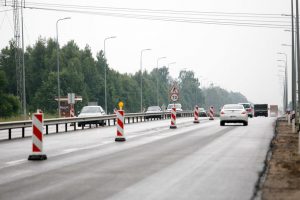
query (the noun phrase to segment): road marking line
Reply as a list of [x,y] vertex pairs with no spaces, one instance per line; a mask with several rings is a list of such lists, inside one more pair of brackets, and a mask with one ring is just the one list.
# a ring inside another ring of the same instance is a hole
[[4,163],[7,165],[12,166],[24,163],[28,160],[25,159],[21,159],[19,160],[11,161]]

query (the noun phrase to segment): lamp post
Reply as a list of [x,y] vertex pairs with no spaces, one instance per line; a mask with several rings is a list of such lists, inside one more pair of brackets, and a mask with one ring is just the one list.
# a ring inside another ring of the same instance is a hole
[[288,89],[288,79],[287,64],[287,55],[286,53],[278,52],[279,55],[283,55],[285,56],[285,60],[277,60],[280,61],[285,62],[285,79],[286,95],[286,110],[288,107],[288,102],[289,104],[288,99],[288,92],[289,94]]
[[[107,72],[107,62],[105,59],[105,65],[104,70],[105,68],[104,72],[105,70],[104,74],[105,84],[105,111],[107,114],[107,80],[106,76]],[[104,52],[103,50],[104,54],[104,58],[106,59],[106,55],[105,52],[106,54],[105,48],[106,40],[111,39],[113,39],[117,37],[115,36],[110,36],[112,37],[108,37],[104,39]]]
[[143,49],[141,50],[140,59],[140,66],[141,76],[140,83],[141,97],[140,103],[141,105],[140,104],[141,110],[142,113],[143,111],[143,93],[142,84],[143,78],[142,74],[143,76],[142,65],[142,60],[143,52],[145,51],[149,51],[152,49]]
[[175,62],[170,62],[172,63],[168,63],[167,67],[168,65],[168,69],[170,65],[175,64],[177,63]]
[[59,63],[60,65],[59,60],[59,50],[58,35],[58,22],[64,20],[71,19],[70,17],[66,17],[64,18],[58,19],[56,23],[56,35],[57,51],[57,76],[58,92],[58,114],[59,118],[61,117],[60,106],[60,68]]
[[[285,75],[279,74],[278,75],[278,76],[282,82],[281,85],[282,83],[283,93],[283,110],[286,110],[286,90],[285,83],[286,83],[285,79]],[[279,70],[279,72],[281,72],[285,73],[285,70]],[[280,67],[284,68],[284,66],[277,66]]]
[[285,68],[285,101],[286,99],[285,105],[285,109],[289,108],[288,107],[288,84],[287,69],[287,55],[284,53],[279,52],[278,54],[282,54],[286,56],[286,60],[278,60],[276,61],[281,61],[285,63],[285,66],[280,66],[283,67]]
[[158,83],[158,74],[159,76],[158,72],[158,68],[159,60],[167,58],[165,57],[159,57],[157,60],[157,79],[156,77],[157,81],[157,106],[159,106],[159,96]]

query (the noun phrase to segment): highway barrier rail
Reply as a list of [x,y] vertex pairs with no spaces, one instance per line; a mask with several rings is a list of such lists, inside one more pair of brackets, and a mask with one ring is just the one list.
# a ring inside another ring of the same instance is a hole
[[[78,127],[77,128],[78,123],[83,123],[88,124],[90,129],[93,123],[90,122],[101,121],[105,121],[105,124],[109,126],[116,124],[116,114],[111,114],[113,115],[108,115],[96,117],[82,117],[62,118],[44,119],[44,134],[50,134],[49,127],[52,126],[56,126],[55,133],[59,133],[59,125],[64,125],[64,132],[68,132],[68,125],[73,126],[73,130],[76,131]],[[171,112],[163,112],[161,113],[129,113],[125,114],[124,123],[134,123],[152,120],[165,119],[170,118]],[[26,120],[22,121],[4,122],[0,123],[0,131],[8,130],[8,139],[11,140],[13,134],[12,130],[17,129],[21,129],[21,136],[19,137],[25,138],[25,128],[32,128],[32,120]],[[179,117],[193,117],[193,111],[183,111],[177,113]],[[84,130],[85,126],[82,126],[80,128]],[[98,127],[98,124],[95,125]]]

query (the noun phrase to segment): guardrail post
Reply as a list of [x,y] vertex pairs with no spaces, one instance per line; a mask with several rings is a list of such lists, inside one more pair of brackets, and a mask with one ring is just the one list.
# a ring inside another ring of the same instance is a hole
[[76,131],[76,122],[74,122],[74,131]]
[[9,132],[8,139],[11,140],[11,129],[9,129]]
[[115,117],[114,120],[114,126],[116,122],[116,121]]
[[22,127],[22,138],[26,137],[25,136],[25,127]]
[[108,119],[107,122],[110,127],[110,119]]
[[58,128],[58,124],[56,124],[56,133],[60,132],[59,131]]
[[46,125],[46,135],[48,135],[48,125]]
[[89,125],[89,128],[91,128],[91,122]]
[[130,122],[130,117],[126,118],[128,119],[128,125]]
[[67,122],[65,125],[65,132],[67,132]]

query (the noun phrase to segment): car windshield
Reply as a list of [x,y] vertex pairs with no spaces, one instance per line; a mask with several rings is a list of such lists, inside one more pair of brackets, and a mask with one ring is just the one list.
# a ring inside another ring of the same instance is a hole
[[81,113],[100,113],[101,111],[100,107],[83,107],[81,111]]
[[224,105],[223,109],[244,109],[243,105],[234,104],[230,104],[228,105]]
[[250,108],[250,104],[240,104],[243,105],[245,109],[248,108]]
[[161,110],[159,106],[150,106],[152,107],[148,107],[147,110],[148,111],[160,111]]
[[[181,107],[181,104],[175,104],[175,107],[178,109],[181,109],[182,105]],[[172,109],[174,105],[174,104],[169,104],[168,107],[168,109]]]

